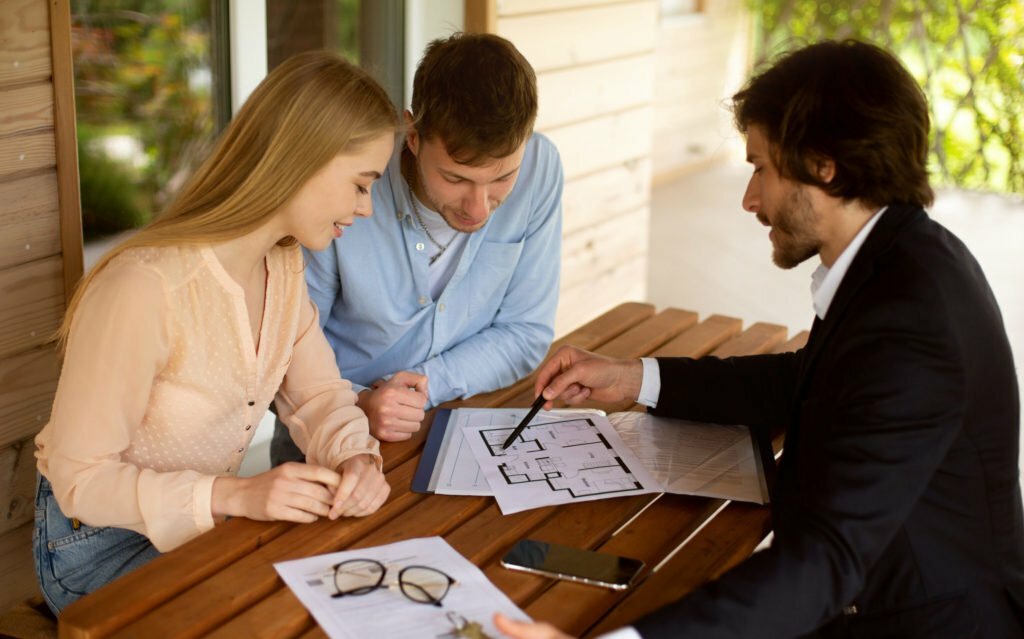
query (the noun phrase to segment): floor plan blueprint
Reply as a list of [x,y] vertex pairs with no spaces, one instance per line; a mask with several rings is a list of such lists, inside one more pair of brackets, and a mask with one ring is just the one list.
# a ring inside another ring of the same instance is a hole
[[486,444],[491,456],[504,458],[497,468],[509,485],[529,482],[545,482],[551,491],[565,491],[574,499],[584,496],[617,493],[643,488],[590,418],[586,418],[538,424],[526,428],[515,443],[506,450],[500,448],[509,431],[504,428],[479,430],[478,434]]
[[604,416],[594,416],[539,419],[526,428],[508,449],[503,450],[502,446],[513,426],[503,423],[464,427],[464,434],[503,512],[509,513],[541,506],[660,491],[658,485],[628,447],[624,445]]

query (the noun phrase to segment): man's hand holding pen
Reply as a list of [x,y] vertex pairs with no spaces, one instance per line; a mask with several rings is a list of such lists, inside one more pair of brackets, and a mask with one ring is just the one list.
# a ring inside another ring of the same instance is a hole
[[577,405],[588,399],[606,403],[618,403],[628,399],[635,401],[639,395],[643,379],[643,363],[638,359],[614,359],[569,346],[563,346],[539,369],[534,391],[545,398],[544,409],[550,409],[554,399],[560,399],[573,406]]

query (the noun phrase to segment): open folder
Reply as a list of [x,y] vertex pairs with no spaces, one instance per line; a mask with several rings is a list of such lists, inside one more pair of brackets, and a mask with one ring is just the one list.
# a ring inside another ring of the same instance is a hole
[[[746,426],[710,424],[657,417],[641,412],[623,412],[609,415],[607,419],[625,444],[665,492],[737,500],[763,504],[769,502],[769,489],[765,469],[774,461]],[[435,416],[412,486],[413,492],[461,495],[494,495],[462,431],[482,423],[515,425],[529,408],[439,410]],[[565,410],[547,412],[567,416],[581,412]],[[586,411],[585,414],[604,414],[599,411]]]

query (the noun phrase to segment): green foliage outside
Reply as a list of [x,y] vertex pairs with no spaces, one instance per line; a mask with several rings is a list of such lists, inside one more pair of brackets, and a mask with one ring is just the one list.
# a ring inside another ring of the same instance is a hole
[[336,0],[336,29],[335,34],[336,42],[332,43],[340,54],[355,65],[360,63],[359,15],[361,0]]
[[101,147],[94,129],[80,124],[78,128],[79,168],[83,229],[86,240],[141,226],[148,221],[149,215],[143,208],[142,198],[136,185],[138,175],[127,163],[111,159]]
[[[208,2],[185,0],[76,0],[72,2],[73,44],[82,198],[86,235],[94,236],[140,226],[163,207],[208,150],[214,127],[209,81],[210,21]],[[102,140],[116,134],[134,142],[142,157],[117,158],[104,151]]]
[[[209,152],[217,132],[212,100],[211,39],[224,36],[212,33],[210,0],[72,0],[73,47],[83,221],[85,235],[92,238],[144,225],[165,206]],[[315,3],[333,27],[324,33],[323,46],[334,47],[355,63],[359,60],[358,19],[361,0],[333,0],[329,4]],[[294,9],[302,0],[274,0]]]
[[757,33],[757,57],[760,62],[792,48],[823,39],[857,38],[884,46],[900,57],[920,82],[930,102],[932,126],[930,169],[937,183],[972,189],[1024,193],[1024,1],[1010,0],[746,0],[760,23]]

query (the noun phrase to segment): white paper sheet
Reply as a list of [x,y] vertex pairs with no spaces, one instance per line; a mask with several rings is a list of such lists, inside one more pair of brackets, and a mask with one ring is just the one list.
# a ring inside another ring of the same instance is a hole
[[[451,638],[457,636],[447,614],[451,612],[457,613],[467,620],[480,623],[487,637],[500,637],[491,620],[496,611],[516,619],[525,620],[530,618],[489,581],[480,569],[456,552],[441,536],[408,540],[387,545],[328,554],[273,564],[276,570],[288,586],[310,612],[327,635],[335,639],[364,639],[368,636],[395,639]],[[388,568],[384,583],[397,582],[398,570],[409,565],[429,566],[441,570],[457,580],[439,607],[411,601],[397,589],[382,588],[365,595],[334,598],[333,566],[343,561],[357,559],[376,559]]]
[[[438,494],[491,496],[493,493],[481,471],[476,458],[466,442],[462,429],[468,425],[501,425],[515,427],[529,410],[528,406],[523,408],[488,409],[460,408],[452,411],[438,458],[438,467],[435,471],[434,491]],[[539,420],[554,415],[583,414],[604,415],[603,411],[589,409],[568,411],[562,409],[539,412]]]
[[609,420],[624,441],[667,492],[738,500],[756,503],[765,503],[767,499],[763,489],[762,475],[757,463],[752,440],[747,426],[711,424],[657,417],[641,412],[623,412],[610,415]]
[[483,413],[463,425],[464,435],[503,513],[508,514],[538,507],[662,491],[657,482],[620,438],[603,415],[565,415],[540,413],[506,451],[500,447],[516,424],[499,415]]

